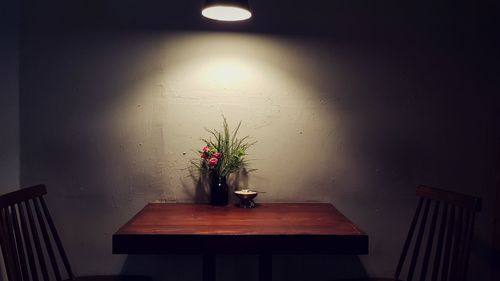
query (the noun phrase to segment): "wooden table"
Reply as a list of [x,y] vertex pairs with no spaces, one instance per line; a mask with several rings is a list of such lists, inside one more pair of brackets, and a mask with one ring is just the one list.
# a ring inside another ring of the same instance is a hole
[[113,254],[204,254],[203,281],[215,281],[215,254],[260,254],[260,280],[271,280],[272,273],[271,254],[368,254],[368,235],[361,230],[330,204],[316,203],[273,203],[265,204],[253,209],[243,209],[232,206],[222,207],[214,207],[202,204],[171,204],[153,203],[147,205],[136,215],[113,235]]

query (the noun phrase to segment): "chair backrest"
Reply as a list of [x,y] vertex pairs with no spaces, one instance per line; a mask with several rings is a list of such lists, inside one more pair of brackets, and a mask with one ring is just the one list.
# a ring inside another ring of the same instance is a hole
[[[481,200],[475,197],[425,186],[419,186],[416,193],[419,199],[416,211],[411,223],[410,227],[396,271],[394,278],[397,280],[402,279],[408,281],[417,280],[422,281],[427,280],[438,281],[462,281],[466,280],[467,271],[476,212],[481,210]],[[406,280],[403,273],[406,272]]]
[[[74,279],[70,265],[43,197],[47,192],[44,184],[22,189],[0,196],[0,244],[9,281],[36,281],[63,280],[63,273],[65,278]],[[59,268],[61,264],[65,272],[61,272]]]

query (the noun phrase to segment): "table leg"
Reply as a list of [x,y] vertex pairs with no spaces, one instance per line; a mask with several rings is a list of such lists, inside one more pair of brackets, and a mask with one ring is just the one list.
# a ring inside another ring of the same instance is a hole
[[203,257],[203,275],[202,280],[205,281],[215,281],[216,279],[216,256],[213,254],[204,254]]
[[259,281],[272,281],[272,255],[270,254],[261,254],[259,257]]

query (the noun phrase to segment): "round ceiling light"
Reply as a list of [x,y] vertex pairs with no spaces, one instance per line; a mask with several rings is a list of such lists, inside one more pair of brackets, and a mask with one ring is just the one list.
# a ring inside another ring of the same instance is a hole
[[251,18],[252,14],[250,10],[249,5],[247,0],[206,0],[203,8],[201,12],[203,16],[214,20],[227,21],[240,21],[245,20]]

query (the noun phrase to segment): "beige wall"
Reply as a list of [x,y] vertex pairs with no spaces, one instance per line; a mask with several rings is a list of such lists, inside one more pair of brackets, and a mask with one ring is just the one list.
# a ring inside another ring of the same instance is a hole
[[[370,234],[370,255],[361,257],[278,257],[275,262],[275,280],[292,280],[364,275],[391,275],[394,269],[415,203],[414,189],[418,183],[462,191],[483,197],[485,209],[478,222],[477,245],[487,245],[490,240],[491,196],[493,180],[490,168],[495,138],[493,112],[489,93],[473,90],[479,78],[468,71],[471,61],[459,59],[469,55],[466,50],[435,47],[431,44],[337,42],[333,39],[290,37],[224,32],[92,32],[29,35],[23,36],[21,78],[22,184],[47,183],[49,190],[49,203],[77,273],[84,274],[126,272],[141,272],[171,280],[198,280],[202,261],[196,256],[127,257],[111,255],[111,234],[147,202],[161,198],[171,202],[190,202],[201,198],[184,169],[202,143],[198,138],[208,136],[203,127],[219,128],[223,113],[233,125],[242,120],[241,134],[250,134],[258,143],[250,151],[256,171],[249,178],[248,186],[266,192],[258,196],[259,202],[318,201],[332,203]],[[255,277],[255,259],[251,257],[220,257],[222,280],[231,280],[238,271],[249,274],[248,281]],[[478,247],[472,258],[472,271],[484,280],[489,272],[482,247]]]

